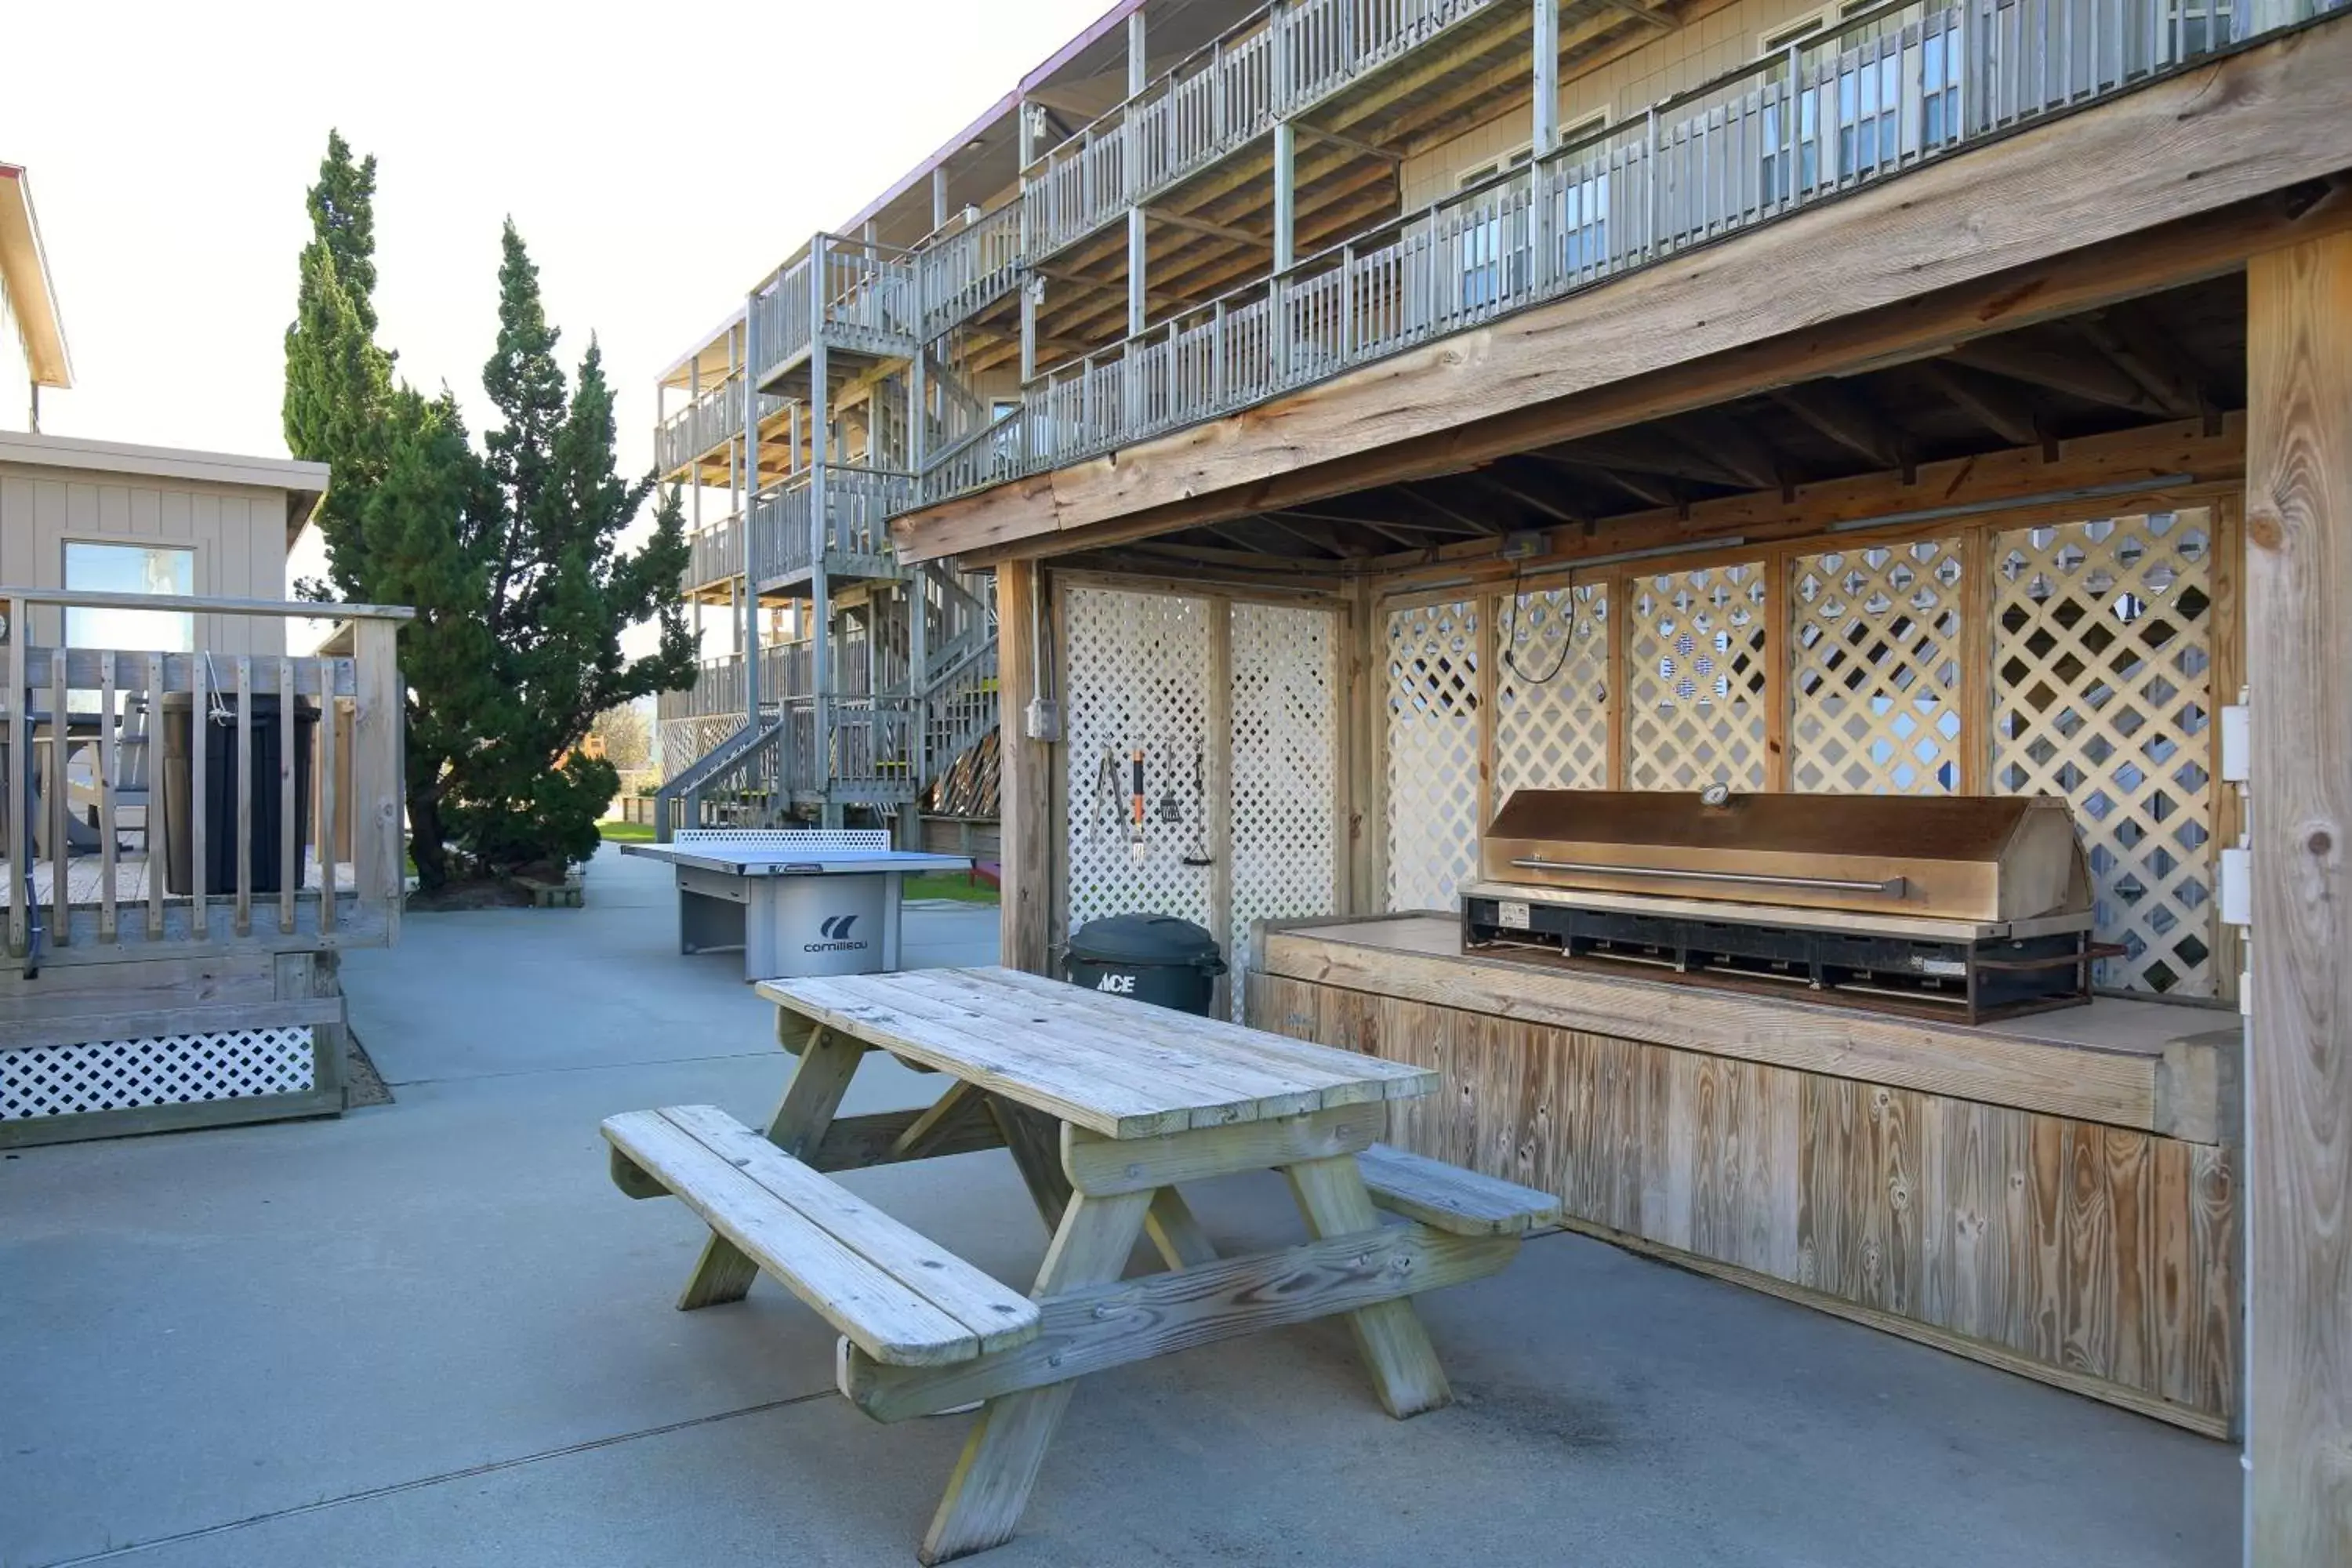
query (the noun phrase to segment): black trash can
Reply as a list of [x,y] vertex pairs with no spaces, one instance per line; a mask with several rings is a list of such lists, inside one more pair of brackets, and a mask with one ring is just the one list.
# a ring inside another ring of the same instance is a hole
[[[233,693],[208,693],[208,727],[205,738],[205,890],[209,896],[233,892],[236,889],[238,790],[236,699]],[[177,897],[193,893],[193,694],[167,693],[162,698],[161,789],[167,891]],[[253,894],[277,894],[281,890],[281,697],[259,693],[252,697],[251,766],[257,784],[250,801],[250,888]],[[295,888],[301,889],[306,879],[310,763],[317,711],[296,698],[294,781]]]
[[1175,917],[1138,913],[1108,917],[1089,922],[1070,938],[1064,973],[1069,983],[1108,994],[1125,995],[1191,1014],[1208,1016],[1212,1010],[1215,980],[1228,971],[1214,938],[1203,928]]

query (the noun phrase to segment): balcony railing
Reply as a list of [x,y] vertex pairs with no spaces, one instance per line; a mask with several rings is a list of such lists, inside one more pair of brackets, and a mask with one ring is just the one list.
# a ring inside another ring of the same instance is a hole
[[1023,210],[1017,198],[923,246],[914,256],[925,340],[932,340],[1008,292],[1015,284],[1024,253],[1022,241]]
[[[919,488],[924,504],[1216,416],[1539,301],[1560,297],[1721,237],[1900,173],[2037,118],[2123,91],[2246,37],[2242,14],[2166,0],[1970,0],[1958,6],[1895,0],[1680,96],[1416,215],[1367,233],[1028,384],[1020,409],[931,458]],[[2338,6],[2342,0],[2284,0],[2275,20],[2284,26]]]
[[[740,721],[746,711],[743,655],[737,653],[703,659],[692,688],[660,693],[656,699],[656,718],[660,722],[731,715]],[[766,646],[760,650],[760,688],[762,709],[772,709],[780,702],[808,694],[812,689],[809,644],[803,640]]]
[[1045,154],[1024,184],[1025,242],[1030,258],[1046,255],[1117,218],[1126,208],[1185,178],[1355,79],[1472,15],[1507,0],[1298,0],[1260,12]]
[[922,293],[914,257],[900,248],[818,234],[803,252],[755,290],[751,306],[751,348],[762,384],[811,349],[814,325],[821,312],[826,343],[875,353],[906,353],[923,326]]
[[[656,469],[666,476],[674,474],[722,446],[744,428],[744,413],[740,373],[709,390],[659,425],[655,435]],[[763,421],[784,407],[786,400],[780,395],[762,394],[758,396],[759,417]]]
[[[133,946],[152,956],[245,943],[294,949],[390,940],[403,897],[402,690],[394,636],[408,609],[0,587],[8,637],[0,657],[0,891],[9,954],[26,966],[108,958]],[[127,635],[134,621],[186,627],[186,652],[65,646],[79,612]],[[342,622],[323,654],[296,658],[244,651],[278,639],[271,622],[317,618]]]
[[688,534],[690,562],[682,587],[687,593],[705,589],[742,574],[744,567],[744,531],[740,514],[728,517]]
[[913,747],[920,704],[906,697],[835,697],[823,700],[824,745],[819,753],[818,699],[805,699],[789,705],[785,716],[784,771],[795,793],[823,792],[829,779],[835,793],[882,798],[911,798],[914,790]]
[[822,489],[825,526],[821,545],[829,566],[878,575],[892,569],[886,520],[909,506],[915,482],[912,474],[819,463],[762,491],[754,500],[751,561],[755,580],[764,584],[812,568],[820,546],[814,518],[814,496]]

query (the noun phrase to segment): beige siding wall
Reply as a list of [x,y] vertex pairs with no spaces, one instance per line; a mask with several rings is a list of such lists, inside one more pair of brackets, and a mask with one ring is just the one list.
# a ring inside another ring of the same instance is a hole
[[[280,490],[177,482],[140,477],[115,478],[0,463],[0,584],[51,588],[63,586],[64,546],[68,541],[149,541],[194,549],[194,591],[204,596],[281,600],[288,596],[285,574],[286,497]],[[224,653],[284,653],[284,622],[274,618],[204,616],[196,625],[197,647]],[[52,611],[35,620],[35,639],[47,643],[61,636],[58,615]]]
[[[1565,128],[1577,125],[1597,110],[1605,110],[1612,124],[1643,114],[1655,101],[1693,88],[1756,58],[1760,36],[1790,21],[1821,10],[1820,0],[1736,0],[1687,26],[1561,85],[1559,122]],[[1529,143],[1530,114],[1523,106],[1439,147],[1407,159],[1401,174],[1405,211],[1414,211],[1454,194],[1464,173],[1493,163]]]

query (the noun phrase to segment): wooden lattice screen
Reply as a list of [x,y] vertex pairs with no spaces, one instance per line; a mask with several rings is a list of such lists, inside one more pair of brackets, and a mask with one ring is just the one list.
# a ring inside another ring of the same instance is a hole
[[1923,536],[1768,547],[1750,560],[1632,567],[1393,610],[1387,618],[1388,904],[1392,909],[1450,909],[1475,865],[1482,746],[1492,760],[1491,805],[1522,787],[1694,789],[1711,784],[1824,793],[2051,793],[2072,805],[2093,875],[2100,938],[2127,950],[2101,966],[2101,985],[2186,997],[2231,994],[2235,963],[2217,960],[2211,841],[2217,833],[2210,744],[2217,650],[2214,510],[2198,508],[2007,529],[1995,520]]

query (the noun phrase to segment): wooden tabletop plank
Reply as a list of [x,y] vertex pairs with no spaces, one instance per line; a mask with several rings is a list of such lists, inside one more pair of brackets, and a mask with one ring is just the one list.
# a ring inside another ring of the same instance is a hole
[[[1260,1101],[1278,1087],[1262,1081],[1239,1089],[1227,1082],[1096,1029],[1073,1032],[1034,1005],[982,1010],[970,993],[930,983],[931,971],[838,980],[835,984],[895,1012],[925,1019],[939,1032],[935,1043],[954,1051],[966,1037],[986,1038],[996,1050],[1015,1052],[1034,1079],[1067,1100],[1122,1091],[1135,1110],[1169,1120],[1175,1129],[1223,1125],[1280,1111],[1262,1109]],[[1055,1115],[1063,1114],[1034,1094],[1024,1097],[1016,1088],[1001,1091]],[[1116,1136],[1146,1136],[1131,1131]]]
[[1179,1013],[1129,997],[1113,995],[1026,973],[993,966],[955,972],[1087,1012],[1124,1034],[1140,1026],[1180,1034],[1202,1050],[1244,1056],[1259,1062],[1278,1063],[1303,1081],[1336,1083],[1362,1089],[1360,1094],[1326,1098],[1326,1104],[1415,1097],[1437,1091],[1443,1076],[1433,1070],[1290,1037],[1219,1019]]
[[953,971],[925,971],[893,976],[894,987],[951,1001],[997,1021],[1028,1028],[1075,1061],[1102,1062],[1160,1091],[1181,1097],[1195,1110],[1195,1125],[1218,1125],[1322,1110],[1328,1080],[1309,1081],[1265,1060],[1241,1058],[1199,1048],[1199,1043],[1170,1031],[1149,1032],[1107,1026],[1099,1015],[1064,1008],[1057,999],[1029,994]]
[[1192,1125],[1189,1110],[1168,1106],[1114,1079],[1077,1077],[1063,1064],[1035,1051],[1029,1043],[960,1018],[942,1020],[850,988],[851,978],[768,980],[756,988],[768,999],[843,1034],[971,1082],[1055,1116],[1118,1139],[1183,1131]]

